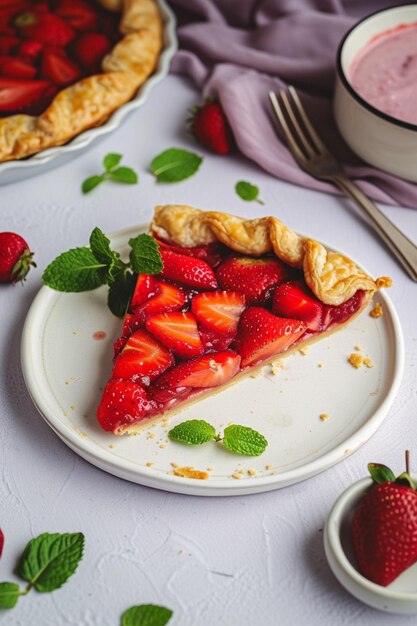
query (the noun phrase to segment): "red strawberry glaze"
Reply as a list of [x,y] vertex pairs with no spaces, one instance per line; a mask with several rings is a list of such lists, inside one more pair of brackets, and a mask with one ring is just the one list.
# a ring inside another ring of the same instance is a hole
[[[345,321],[358,310],[363,301],[364,293],[360,291],[342,306],[328,306],[320,302],[307,287],[301,274],[288,268],[274,258],[252,259],[231,254],[230,250],[220,245],[198,246],[194,257],[192,248],[182,249],[162,241],[160,248],[165,267],[158,276],[142,275],[138,277],[128,314],[125,319],[122,334],[114,344],[115,360],[113,375],[100,403],[98,418],[103,427],[118,434],[138,422],[149,419],[229,381],[241,371],[252,368],[296,345],[301,341]],[[223,288],[219,289],[213,269],[215,264],[218,281]],[[120,396],[121,410],[115,398],[118,392]]]

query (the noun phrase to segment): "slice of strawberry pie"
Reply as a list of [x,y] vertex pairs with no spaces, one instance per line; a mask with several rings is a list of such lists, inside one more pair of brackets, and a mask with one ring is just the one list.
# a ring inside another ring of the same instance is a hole
[[343,327],[365,308],[376,290],[390,285],[390,279],[385,277],[375,281],[346,257],[326,249],[315,240],[302,238],[274,217],[247,220],[223,213],[202,211],[186,206],[157,206],[149,232],[158,240],[164,268],[157,276],[139,275],[121,336],[116,342],[113,374],[106,386],[96,414],[102,428],[115,434],[136,433],[149,422],[207,396],[273,360],[279,355],[286,354]]

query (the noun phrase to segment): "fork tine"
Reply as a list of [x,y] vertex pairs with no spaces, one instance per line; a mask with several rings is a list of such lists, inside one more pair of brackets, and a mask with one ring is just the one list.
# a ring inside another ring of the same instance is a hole
[[296,117],[288,99],[286,92],[284,90],[280,90],[279,95],[283,103],[287,114],[295,130],[297,135],[303,146],[307,154],[310,158],[314,158],[317,155],[314,144],[312,145],[309,139],[306,134],[301,128]]
[[288,125],[285,118],[281,108],[276,97],[275,92],[269,92],[269,97],[271,101],[273,107],[278,120],[285,135],[288,144],[294,156],[300,163],[304,164],[306,160],[305,156],[299,148],[297,143],[294,138],[293,134]]
[[327,147],[326,147],[312,125],[300,100],[297,92],[293,86],[289,86],[288,90],[291,96],[299,114],[305,127],[314,143],[319,151],[324,155],[328,156],[329,154]]

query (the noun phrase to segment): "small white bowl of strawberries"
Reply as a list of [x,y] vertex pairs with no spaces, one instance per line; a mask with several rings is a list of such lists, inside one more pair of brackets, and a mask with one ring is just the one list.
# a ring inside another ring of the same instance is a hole
[[334,505],[327,520],[324,533],[324,543],[326,556],[333,573],[341,584],[358,599],[374,608],[390,613],[407,614],[417,613],[417,494],[416,487],[417,477],[410,477],[408,470],[396,478],[390,469],[381,464],[371,463],[367,466],[372,477],[362,479],[343,492]]

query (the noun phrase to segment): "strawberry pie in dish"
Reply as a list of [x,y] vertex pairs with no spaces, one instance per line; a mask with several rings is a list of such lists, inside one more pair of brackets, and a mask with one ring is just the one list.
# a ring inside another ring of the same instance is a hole
[[116,110],[131,99],[155,69],[160,54],[162,42],[162,22],[156,0],[1,0],[0,5],[0,162],[24,158],[49,147],[62,145],[85,130],[100,125]]
[[244,219],[221,212],[206,212],[187,206],[158,206],[149,230],[158,242],[164,268],[158,275],[139,275],[120,338],[116,341],[113,373],[104,390],[97,412],[98,421],[102,428],[115,434],[136,433],[151,421],[179,410],[221,389],[273,361],[342,328],[363,311],[378,288],[391,286],[391,279],[384,277],[374,280],[345,256],[327,249],[317,241],[299,236],[274,217]]

